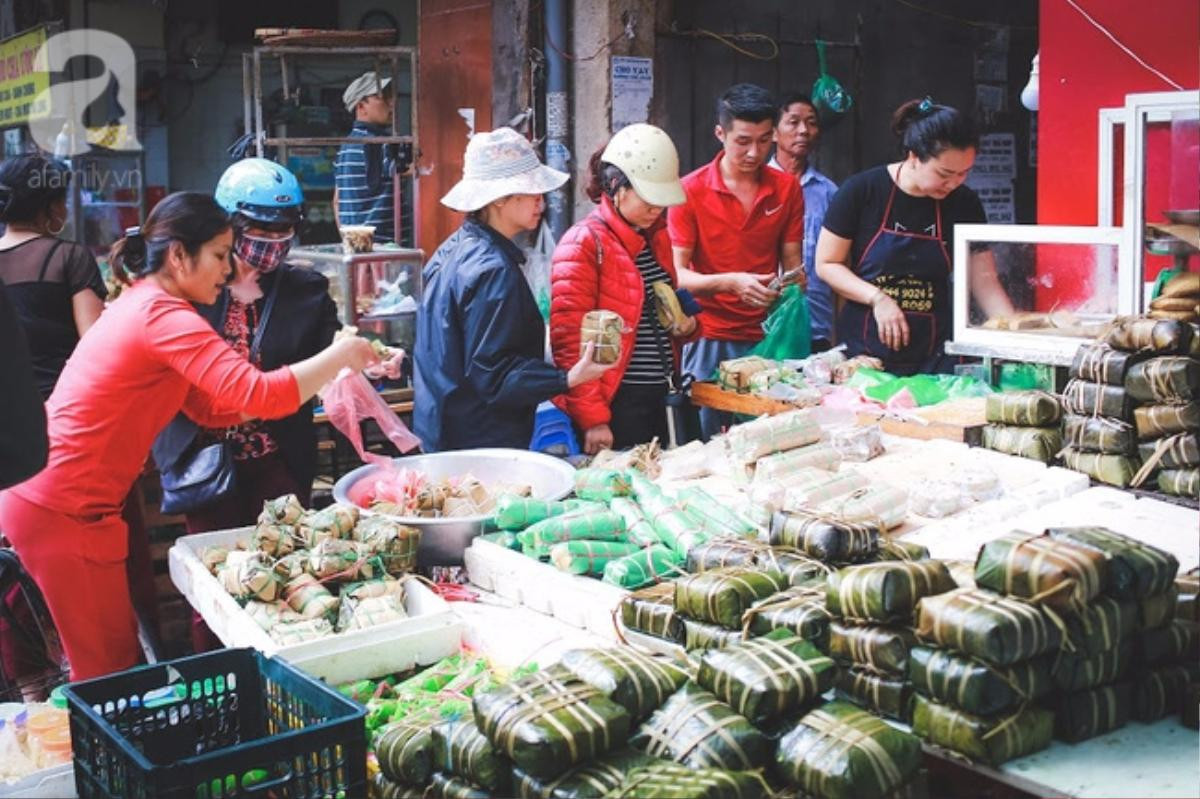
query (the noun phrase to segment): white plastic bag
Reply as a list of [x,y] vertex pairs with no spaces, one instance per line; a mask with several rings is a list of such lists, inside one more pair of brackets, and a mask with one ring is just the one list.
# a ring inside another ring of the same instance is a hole
[[539,226],[532,245],[524,249],[525,261],[521,268],[532,293],[544,318],[548,319],[550,302],[551,272],[551,262],[556,243],[548,225],[544,220]]

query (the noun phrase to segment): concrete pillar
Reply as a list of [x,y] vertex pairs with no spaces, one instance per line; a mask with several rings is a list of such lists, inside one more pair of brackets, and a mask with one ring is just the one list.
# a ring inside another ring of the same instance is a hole
[[492,75],[493,85],[492,118],[496,126],[504,125],[515,116],[531,106],[529,58],[530,0],[492,0]]
[[611,56],[633,56],[654,58],[656,0],[572,0],[573,12],[571,50],[573,72],[572,107],[574,138],[571,167],[575,220],[584,217],[593,207],[583,191],[587,181],[587,164],[592,153],[606,143],[611,134],[612,107]]

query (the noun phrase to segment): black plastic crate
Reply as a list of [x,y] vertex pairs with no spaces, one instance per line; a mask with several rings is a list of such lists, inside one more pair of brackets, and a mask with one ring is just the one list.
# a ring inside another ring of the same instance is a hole
[[132,799],[227,799],[231,797],[360,797],[366,795],[365,710],[330,687],[278,659],[269,658],[252,649],[227,649],[127,671],[67,686],[77,791],[80,797],[128,797]]

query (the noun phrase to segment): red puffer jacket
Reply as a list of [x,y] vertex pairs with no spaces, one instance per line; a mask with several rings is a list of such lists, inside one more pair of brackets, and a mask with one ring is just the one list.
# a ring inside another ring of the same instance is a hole
[[[566,232],[552,255],[550,337],[554,360],[560,368],[569,369],[577,362],[580,352],[580,330],[584,316],[588,311],[600,309],[614,311],[624,319],[626,331],[622,338],[620,362],[597,380],[576,386],[567,393],[554,398],[554,403],[568,414],[580,429],[584,430],[611,421],[610,404],[621,382],[633,350],[637,326],[646,296],[642,278],[634,260],[648,240],[626,223],[616,212],[609,197],[603,196],[600,205]],[[677,286],[677,280],[664,214],[647,233],[658,262]],[[671,338],[676,360],[680,358],[681,339]],[[688,340],[699,335],[699,324]],[[598,256],[598,247],[602,254],[602,265]]]

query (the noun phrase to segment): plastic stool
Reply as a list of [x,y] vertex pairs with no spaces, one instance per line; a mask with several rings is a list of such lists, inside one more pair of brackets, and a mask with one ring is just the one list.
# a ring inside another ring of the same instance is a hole
[[581,454],[575,435],[572,424],[568,416],[549,401],[539,404],[535,417],[534,431],[529,446],[530,450],[561,457]]

